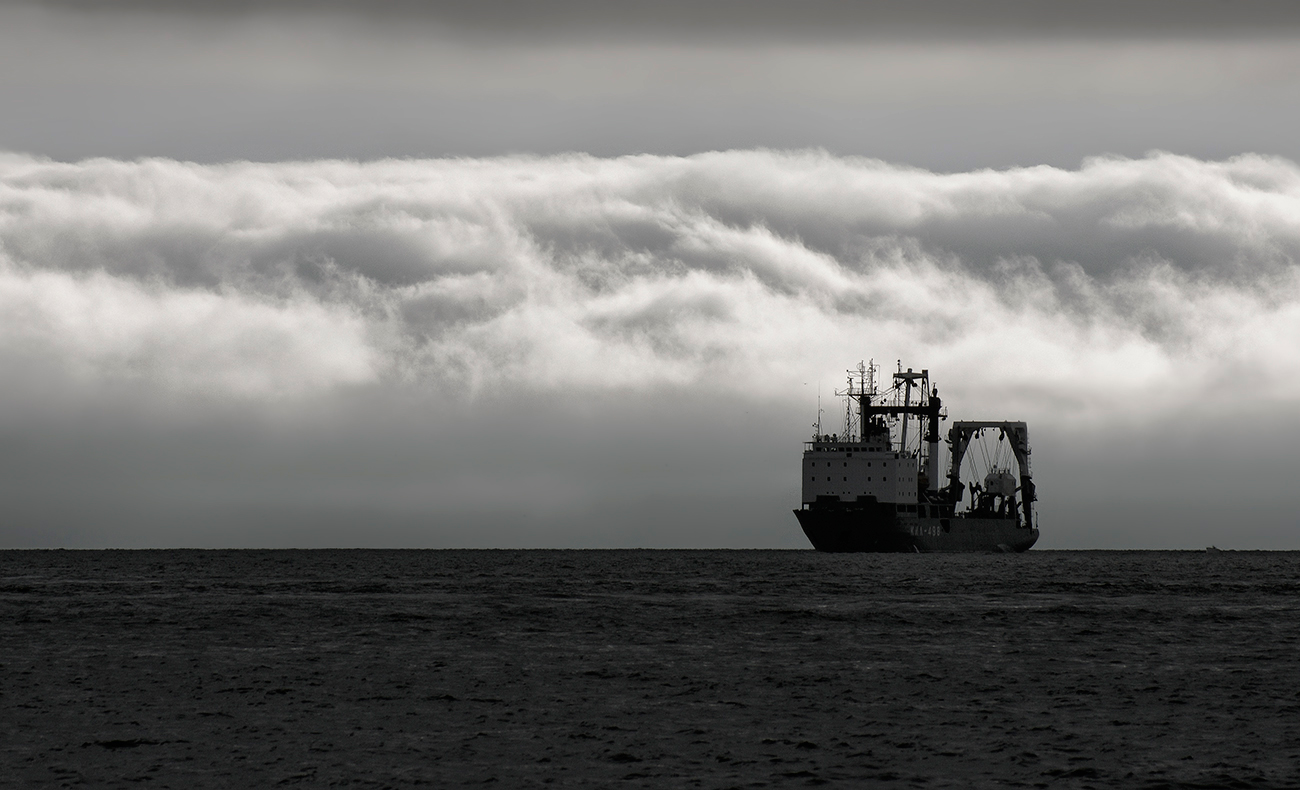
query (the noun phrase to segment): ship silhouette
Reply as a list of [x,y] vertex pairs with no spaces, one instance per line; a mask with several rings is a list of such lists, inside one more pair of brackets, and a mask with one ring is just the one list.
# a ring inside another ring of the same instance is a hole
[[[888,390],[881,391],[877,384],[878,365],[859,363],[843,392],[836,392],[846,400],[844,433],[822,433],[820,406],[813,439],[804,443],[802,505],[794,512],[805,534],[817,550],[833,552],[1022,552],[1033,546],[1039,535],[1033,506],[1037,498],[1031,471],[1027,425],[1017,421],[956,421],[947,433],[949,461],[945,484],[939,485],[940,423],[947,417],[937,390],[930,382],[929,371],[902,370],[901,362]],[[968,484],[962,482],[962,466],[973,443],[980,443],[985,469]],[[908,445],[909,421],[917,421],[916,446]],[[991,450],[985,443],[994,438]]]

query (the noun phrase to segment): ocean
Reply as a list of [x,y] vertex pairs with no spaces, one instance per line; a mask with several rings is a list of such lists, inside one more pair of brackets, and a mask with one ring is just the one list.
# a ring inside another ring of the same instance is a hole
[[830,555],[807,551],[165,551],[0,551],[0,784],[16,787],[376,787],[492,785],[502,787],[991,787],[1280,788],[1300,785],[1300,552],[1034,552],[1018,555]]

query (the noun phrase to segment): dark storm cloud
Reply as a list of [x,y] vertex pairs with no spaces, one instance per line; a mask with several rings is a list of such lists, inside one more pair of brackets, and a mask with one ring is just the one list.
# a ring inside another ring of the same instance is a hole
[[174,14],[197,14],[215,17],[273,13],[315,14],[342,13],[373,19],[428,20],[477,33],[520,35],[720,35],[753,34],[781,37],[804,34],[823,36],[898,35],[968,36],[973,35],[1230,35],[1242,32],[1270,32],[1300,26],[1300,13],[1294,3],[1277,0],[1147,0],[1139,2],[1046,3],[1035,0],[919,0],[915,2],[818,0],[791,2],[783,0],[666,0],[650,3],[627,0],[562,0],[544,3],[510,0],[481,2],[402,0],[259,0],[193,0],[178,2],[159,0],[127,0],[107,5],[97,0],[30,0],[29,4],[102,13],[132,10]]
[[0,147],[61,158],[163,156],[201,161],[500,155],[506,153],[679,154],[752,147],[819,148],[953,171],[1045,163],[1069,167],[1098,152],[1137,156],[1156,148],[1214,160],[1256,150],[1300,159],[1300,145],[1289,131],[1300,121],[1300,47],[1293,3],[992,4],[705,3],[371,5],[367,4],[5,4],[0,14]]

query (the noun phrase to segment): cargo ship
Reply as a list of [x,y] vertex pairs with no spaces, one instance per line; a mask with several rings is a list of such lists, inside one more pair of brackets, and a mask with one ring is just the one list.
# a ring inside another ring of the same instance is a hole
[[[846,391],[835,393],[845,399],[845,419],[843,433],[822,433],[820,404],[814,437],[803,445],[802,506],[793,512],[815,550],[833,552],[1023,552],[1033,546],[1040,535],[1033,507],[1037,498],[1031,471],[1027,426],[1023,421],[955,421],[947,432],[948,471],[940,484],[940,423],[948,417],[927,370],[903,370],[900,362],[887,390],[878,388],[878,367],[872,362],[851,371]],[[973,455],[969,460],[976,479],[963,484],[962,466],[974,441],[980,448],[984,469],[976,469]],[[909,423],[915,423],[914,446],[909,443]]]

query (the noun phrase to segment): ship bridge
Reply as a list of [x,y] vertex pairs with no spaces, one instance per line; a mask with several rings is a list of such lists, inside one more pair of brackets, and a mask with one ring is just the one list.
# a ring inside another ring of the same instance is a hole
[[888,442],[841,441],[836,436],[824,436],[804,443],[802,500],[806,505],[831,498],[849,502],[864,500],[881,502],[917,503],[917,463],[915,458],[893,450]]
[[[847,389],[835,393],[845,398],[845,430],[843,434],[823,434],[820,429],[820,409],[817,430],[812,441],[804,442],[802,494],[804,504],[830,501],[895,503],[916,505],[921,487],[932,491],[938,479],[938,424],[944,416],[937,389],[931,389],[928,371],[899,370],[893,374],[893,386],[883,394],[876,388],[877,365],[860,364],[849,376]],[[928,452],[907,449],[909,420],[920,422]],[[894,427],[899,431],[895,442]]]

